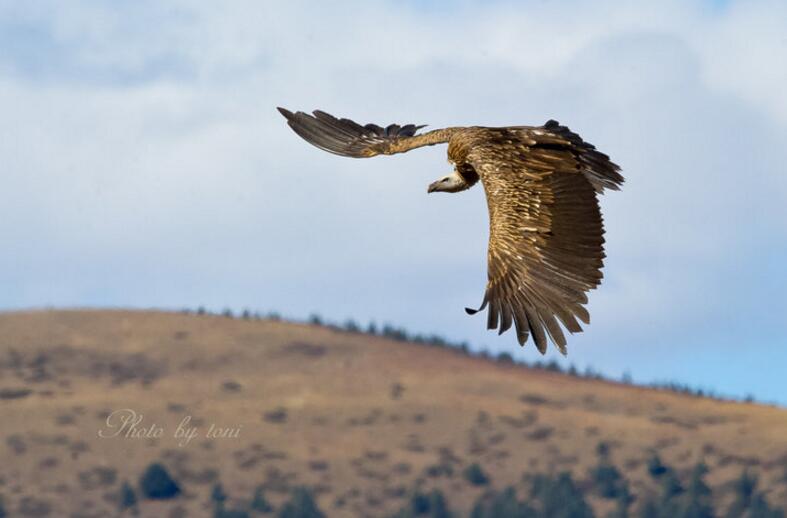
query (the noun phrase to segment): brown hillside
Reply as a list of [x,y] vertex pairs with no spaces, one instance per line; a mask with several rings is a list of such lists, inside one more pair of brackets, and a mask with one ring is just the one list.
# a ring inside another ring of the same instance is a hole
[[[31,516],[60,516],[108,516],[117,514],[116,494],[126,479],[136,487],[139,476],[151,462],[163,462],[185,493],[172,501],[153,502],[140,498],[143,516],[210,516],[210,488],[220,479],[233,504],[250,498],[256,485],[264,484],[268,500],[278,506],[296,485],[314,487],[321,507],[329,516],[383,516],[401,507],[414,486],[441,488],[456,510],[467,510],[484,489],[471,486],[462,475],[463,468],[477,461],[490,476],[492,487],[523,486],[522,475],[570,470],[581,484],[587,484],[589,468],[596,463],[598,442],[610,443],[612,460],[631,482],[636,497],[655,490],[644,465],[653,451],[684,475],[700,459],[711,468],[708,480],[721,506],[729,501],[729,484],[746,466],[758,475],[772,505],[787,506],[787,411],[775,407],[710,400],[498,364],[444,349],[404,343],[306,325],[156,312],[100,311],[51,311],[0,314],[0,493],[8,510],[32,511]],[[138,428],[161,427],[161,438],[108,436],[107,415],[128,408],[144,417]],[[173,436],[178,424],[189,415],[199,435],[184,446]],[[237,437],[205,438],[211,424],[236,431]],[[597,515],[604,516],[612,503],[592,498]]]

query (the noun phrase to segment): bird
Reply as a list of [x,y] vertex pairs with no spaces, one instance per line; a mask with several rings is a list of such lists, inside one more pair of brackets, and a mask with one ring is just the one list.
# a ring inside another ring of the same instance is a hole
[[447,154],[454,171],[429,184],[427,192],[460,193],[481,182],[485,191],[489,215],[489,237],[487,255],[488,278],[482,302],[477,309],[464,308],[471,316],[487,308],[487,328],[501,334],[514,326],[519,344],[523,346],[531,335],[540,354],[545,354],[550,340],[563,355],[568,354],[564,328],[571,334],[583,331],[580,322],[590,325],[587,292],[601,285],[604,257],[604,225],[597,197],[606,190],[619,190],[624,181],[620,167],[570,129],[553,119],[540,126],[485,127],[481,126],[449,127],[418,133],[426,126],[413,124],[380,126],[373,124],[361,125],[349,119],[335,117],[323,111],[295,112],[279,107],[290,128],[309,143],[325,151],[345,157],[362,158],[401,153],[425,146],[448,144]]

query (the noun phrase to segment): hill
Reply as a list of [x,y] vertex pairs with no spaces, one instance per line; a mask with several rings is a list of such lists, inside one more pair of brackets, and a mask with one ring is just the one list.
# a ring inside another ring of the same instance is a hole
[[[115,516],[130,488],[142,516],[211,516],[217,500],[226,508],[247,508],[256,488],[278,510],[297,487],[307,487],[327,516],[387,516],[410,504],[414,492],[439,489],[452,509],[465,516],[483,494],[512,486],[525,497],[537,476],[568,472],[598,517],[613,511],[622,499],[602,498],[598,467],[614,467],[625,481],[633,515],[649,499],[661,498],[665,483],[652,470],[655,454],[685,488],[698,462],[708,466],[706,478],[716,510],[732,507],[743,470],[759,479],[756,489],[772,506],[787,507],[787,410],[756,404],[720,401],[515,366],[468,356],[456,351],[329,329],[321,326],[176,313],[116,311],[45,311],[0,314],[0,437],[0,492],[5,510],[25,516]],[[160,463],[182,491],[173,499],[147,499],[139,477],[154,463]],[[219,481],[225,495],[215,493]]]

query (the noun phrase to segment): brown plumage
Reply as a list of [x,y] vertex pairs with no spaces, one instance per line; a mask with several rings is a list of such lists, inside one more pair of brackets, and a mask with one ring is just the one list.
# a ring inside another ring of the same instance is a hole
[[331,153],[356,158],[405,152],[418,147],[448,143],[448,157],[455,167],[454,173],[431,184],[428,191],[458,192],[469,188],[480,179],[485,189],[490,218],[490,232],[488,252],[488,281],[481,308],[466,311],[472,315],[488,306],[487,328],[503,332],[515,325],[519,343],[523,345],[531,333],[539,351],[545,354],[548,336],[562,353],[566,354],[566,340],[560,325],[572,333],[582,331],[579,321],[589,324],[586,292],[598,286],[602,278],[604,229],[596,195],[607,189],[618,190],[624,180],[617,165],[566,127],[552,120],[539,127],[453,127],[415,134],[422,126],[393,124],[385,128],[371,124],[362,126],[348,119],[338,119],[320,110],[311,115],[279,108],[293,130],[310,143]]

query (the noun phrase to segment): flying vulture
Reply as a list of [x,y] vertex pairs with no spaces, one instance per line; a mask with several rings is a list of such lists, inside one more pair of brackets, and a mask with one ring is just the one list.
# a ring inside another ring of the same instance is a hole
[[459,192],[468,189],[481,180],[486,194],[490,220],[488,252],[488,281],[480,309],[465,309],[471,315],[488,307],[487,329],[499,329],[500,335],[514,324],[519,344],[524,345],[531,333],[539,352],[546,353],[548,337],[566,355],[566,339],[560,324],[571,333],[582,331],[579,321],[589,324],[586,292],[598,286],[602,278],[604,231],[597,198],[606,189],[618,190],[624,180],[617,165],[566,127],[551,119],[542,126],[486,127],[450,127],[417,134],[424,126],[392,124],[384,128],[373,124],[361,125],[349,119],[340,119],[321,111],[295,113],[279,108],[292,130],[314,146],[341,156],[360,158],[401,153],[420,147],[448,143],[448,160],[454,165],[454,172],[428,185],[428,192]]

